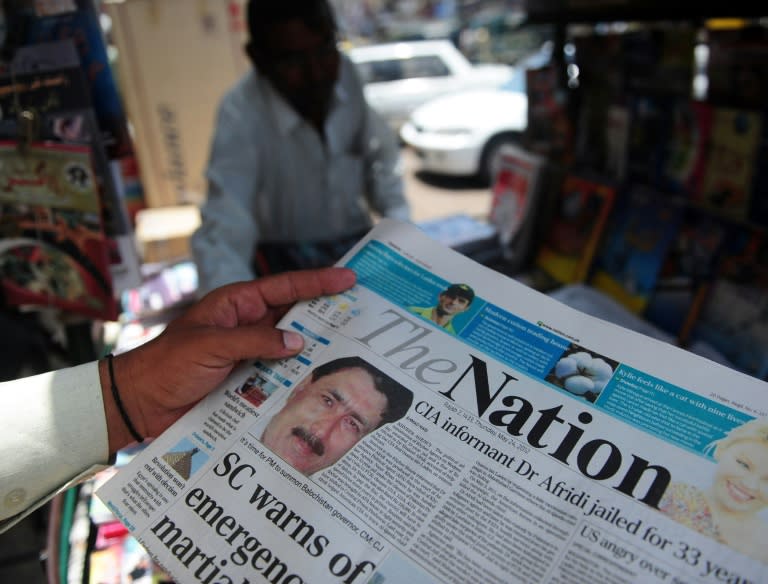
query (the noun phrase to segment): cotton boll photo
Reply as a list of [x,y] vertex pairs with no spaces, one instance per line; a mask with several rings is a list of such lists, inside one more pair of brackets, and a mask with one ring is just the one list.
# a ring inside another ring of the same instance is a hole
[[564,386],[569,392],[579,395],[583,395],[594,390],[595,386],[594,382],[586,376],[577,375],[570,377],[565,381]]
[[572,346],[565,352],[548,373],[546,380],[556,386],[588,401],[594,402],[612,378],[618,363],[606,356],[592,353],[576,345]]
[[559,360],[555,368],[555,375],[559,378],[563,379],[578,373],[578,362],[571,357],[567,357]]
[[570,358],[575,360],[578,365],[579,369],[583,371],[586,368],[591,364],[593,360],[593,356],[589,353],[585,352],[579,352],[571,355]]
[[593,378],[602,380],[606,380],[611,378],[613,374],[613,368],[606,362],[600,358],[594,358],[590,368],[593,372]]

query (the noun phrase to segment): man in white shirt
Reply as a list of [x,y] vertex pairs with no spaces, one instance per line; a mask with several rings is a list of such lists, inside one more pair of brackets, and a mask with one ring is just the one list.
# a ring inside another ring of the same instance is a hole
[[201,399],[221,383],[241,360],[259,358],[278,359],[294,355],[303,348],[303,337],[297,333],[278,330],[273,326],[293,303],[323,295],[340,293],[355,284],[354,271],[342,268],[329,268],[321,270],[289,273],[224,287],[211,293],[170,324],[158,337],[128,352],[96,362],[0,384],[0,532],[9,528],[63,489],[89,477],[109,463],[117,451],[134,442],[159,435]]
[[367,105],[360,80],[350,60],[338,52],[334,18],[327,0],[285,0],[270,2],[251,0],[248,5],[249,40],[246,49],[254,67],[224,98],[219,109],[208,169],[208,198],[201,210],[203,223],[193,237],[192,248],[199,272],[201,293],[230,282],[281,271],[331,265],[372,227],[372,213],[408,221],[410,209],[404,197],[397,141],[385,123]]

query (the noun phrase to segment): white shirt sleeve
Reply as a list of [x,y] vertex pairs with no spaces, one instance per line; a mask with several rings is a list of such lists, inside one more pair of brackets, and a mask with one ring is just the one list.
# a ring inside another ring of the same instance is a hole
[[200,296],[222,285],[254,278],[253,259],[255,248],[260,234],[253,216],[253,208],[259,173],[258,154],[254,147],[255,137],[248,134],[250,126],[243,121],[242,111],[236,100],[225,99],[219,111],[207,172],[208,186],[207,199],[201,209],[202,221],[200,228],[193,235],[191,245],[199,277],[198,292]]
[[107,429],[97,362],[7,382],[0,383],[0,512],[0,532],[4,531],[52,498],[56,494],[103,469],[109,460]]
[[406,221],[410,221],[410,208],[404,193],[403,171],[399,145],[396,137],[384,119],[366,104],[366,137],[367,143],[365,148],[367,176],[367,193],[370,206],[375,211],[385,217]]

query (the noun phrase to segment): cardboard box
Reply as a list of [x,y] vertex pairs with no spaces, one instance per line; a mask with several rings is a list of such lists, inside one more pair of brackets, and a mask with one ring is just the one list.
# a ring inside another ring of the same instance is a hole
[[144,263],[151,263],[172,262],[191,258],[190,238],[200,224],[200,215],[198,207],[194,205],[143,209],[137,213],[136,236],[137,244]]
[[243,49],[247,34],[244,0],[126,0],[104,5],[112,21],[113,37],[118,50],[116,69],[128,116],[134,131],[134,139],[147,207],[156,207],[203,203],[207,186],[204,175],[218,105],[224,94],[250,67]]

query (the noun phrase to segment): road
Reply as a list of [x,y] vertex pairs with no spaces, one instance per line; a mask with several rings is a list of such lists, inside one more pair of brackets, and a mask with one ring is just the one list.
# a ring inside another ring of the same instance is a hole
[[463,212],[477,219],[486,219],[490,208],[491,196],[490,188],[482,186],[475,180],[464,178],[444,177],[422,173],[418,169],[418,159],[410,148],[404,147],[402,153],[406,197],[411,204],[413,222],[419,222]]

